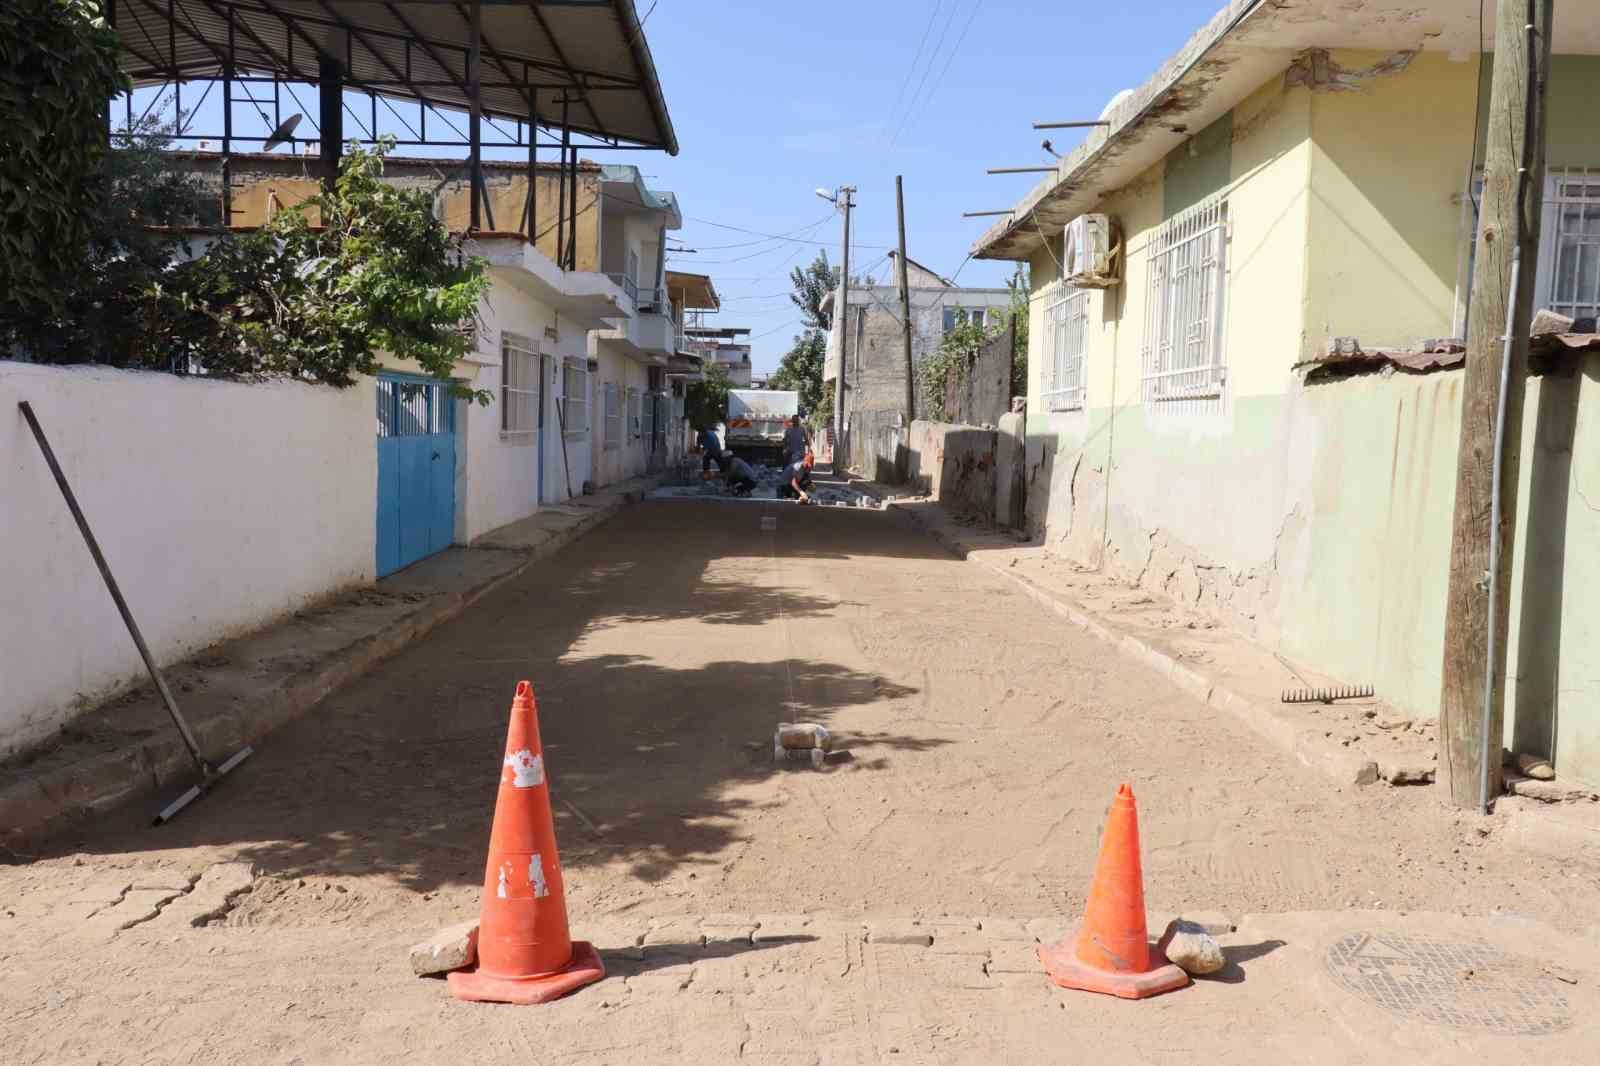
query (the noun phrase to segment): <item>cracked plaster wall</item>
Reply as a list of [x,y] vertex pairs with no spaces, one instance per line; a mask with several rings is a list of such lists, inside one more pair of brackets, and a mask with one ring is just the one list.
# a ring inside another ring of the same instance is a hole
[[[1365,81],[1350,92],[1318,91],[1277,78],[1233,110],[1230,138],[1226,403],[1213,416],[1175,420],[1140,402],[1147,235],[1164,219],[1166,168],[1157,165],[1095,208],[1117,217],[1128,242],[1126,284],[1090,295],[1086,410],[1054,413],[1042,409],[1042,359],[1031,360],[1026,459],[1029,530],[1062,556],[1190,603],[1313,669],[1353,683],[1372,682],[1381,697],[1423,718],[1437,714],[1460,402],[1459,373],[1372,376],[1306,388],[1289,367],[1330,330],[1408,340],[1448,333],[1457,267],[1459,206],[1451,197],[1467,167],[1476,65],[1431,55],[1391,63],[1380,53],[1337,54],[1332,58]],[[1600,360],[1591,360],[1577,375],[1530,381],[1512,610],[1507,744],[1554,757],[1559,774],[1600,782],[1600,621],[1600,567],[1581,546],[1600,543],[1600,409]],[[1032,337],[1044,336],[1044,287],[1057,276],[1054,246],[1035,256]],[[1465,86],[1449,103],[1434,97]]]

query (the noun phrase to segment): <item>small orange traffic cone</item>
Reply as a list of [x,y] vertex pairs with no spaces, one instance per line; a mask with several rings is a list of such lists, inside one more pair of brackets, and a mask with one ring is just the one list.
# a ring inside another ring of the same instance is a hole
[[1188,985],[1189,976],[1148,943],[1136,803],[1130,786],[1122,784],[1109,811],[1083,922],[1054,945],[1042,945],[1038,951],[1048,977],[1058,986],[1108,994],[1131,999],[1145,998]]
[[515,691],[489,847],[475,967],[448,974],[449,991],[459,999],[520,1004],[543,1003],[601,979],[605,970],[592,944],[571,941],[535,706],[530,682],[520,681]]

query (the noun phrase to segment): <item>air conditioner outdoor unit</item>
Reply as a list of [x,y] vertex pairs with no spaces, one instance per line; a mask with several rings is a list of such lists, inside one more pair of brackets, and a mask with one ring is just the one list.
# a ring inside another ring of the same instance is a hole
[[1109,288],[1120,283],[1122,248],[1121,242],[1111,218],[1102,214],[1087,214],[1076,217],[1065,229],[1063,244],[1063,275],[1067,282],[1082,288]]

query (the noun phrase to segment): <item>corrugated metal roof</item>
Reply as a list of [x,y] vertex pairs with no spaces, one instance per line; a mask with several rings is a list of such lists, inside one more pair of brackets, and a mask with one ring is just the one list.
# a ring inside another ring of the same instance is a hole
[[[189,81],[220,77],[230,54],[238,74],[275,74],[290,80],[316,81],[322,57],[341,62],[351,87],[466,111],[470,106],[466,72],[471,33],[469,0],[117,0],[114,22],[123,40],[123,68],[140,84],[160,84],[176,72]],[[677,152],[677,141],[633,0],[483,0],[481,7],[481,102],[485,115],[508,120],[527,120],[532,105],[541,124],[559,125],[566,96],[569,125],[578,132]]]

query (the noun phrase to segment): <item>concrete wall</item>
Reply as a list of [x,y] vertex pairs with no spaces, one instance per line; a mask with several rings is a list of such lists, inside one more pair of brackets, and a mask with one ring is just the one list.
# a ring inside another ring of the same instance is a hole
[[[898,289],[891,285],[851,289],[851,315],[846,409],[850,411],[905,410],[904,332],[902,327]],[[918,365],[928,353],[936,351],[944,338],[943,314],[945,307],[986,307],[997,320],[1010,305],[1010,292],[1004,289],[974,288],[918,287],[914,276],[910,293],[912,325],[912,356]],[[836,317],[828,342],[836,364],[844,324]]]
[[907,479],[908,449],[907,423],[901,407],[885,411],[856,411],[849,415],[848,445],[851,451],[849,466],[864,477],[882,484],[901,484]]
[[[1399,73],[1371,80],[1359,91],[1311,93],[1311,157],[1309,248],[1305,337],[1301,357],[1320,355],[1331,336],[1356,336],[1369,346],[1410,344],[1421,338],[1453,336],[1458,265],[1463,251],[1461,197],[1471,157],[1477,62],[1457,62],[1436,53],[1423,53]],[[1342,67],[1361,70],[1383,58],[1381,53],[1335,52],[1331,58]]]
[[911,424],[907,445],[907,473],[909,482],[916,490],[930,494],[951,512],[992,518],[995,499],[996,432],[992,429],[918,420]]
[[373,433],[374,386],[369,378],[344,391],[293,383],[241,384],[90,367],[56,368],[0,361],[0,542],[7,547],[0,559],[0,691],[0,757],[45,739],[73,715],[145,676],[139,659],[16,403],[32,403],[153,653],[163,665],[255,627],[341,588],[372,581],[375,555],[376,450]]
[[[1085,409],[1047,413],[1039,400],[1043,358],[1031,359],[1026,461],[1028,526],[1056,552],[1209,610],[1305,665],[1347,681],[1374,683],[1380,696],[1423,718],[1436,715],[1460,401],[1460,374],[1375,375],[1308,387],[1293,366],[1336,334],[1392,343],[1449,334],[1462,252],[1460,190],[1471,146],[1475,65],[1427,54],[1345,92],[1270,81],[1236,107],[1225,124],[1202,131],[1182,162],[1157,165],[1100,203],[1122,226],[1128,251],[1124,285],[1090,295]],[[1600,567],[1575,545],[1596,542],[1600,465],[1589,461],[1600,426],[1593,359],[1579,373],[1530,383],[1513,613],[1507,744],[1555,757],[1559,774],[1600,783],[1600,659],[1590,618],[1600,593]],[[1228,374],[1222,399],[1187,411],[1142,402],[1140,383],[1150,233],[1173,211],[1217,190],[1228,193],[1224,353]],[[1040,337],[1056,261],[1045,251],[1033,261],[1032,337]],[[1334,61],[1346,69],[1369,69],[1381,55],[1335,53]],[[1552,158],[1576,151],[1553,143]]]

